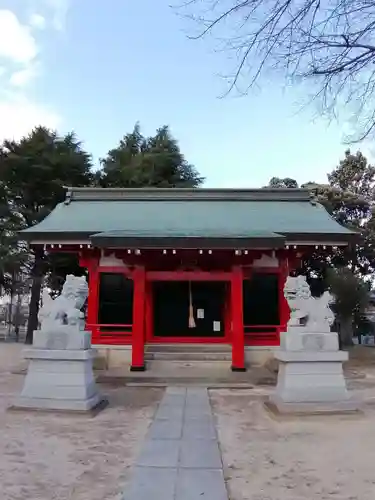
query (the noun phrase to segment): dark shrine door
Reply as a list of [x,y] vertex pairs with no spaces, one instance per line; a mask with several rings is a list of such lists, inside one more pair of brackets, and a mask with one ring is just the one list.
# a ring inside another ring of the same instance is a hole
[[[154,337],[224,337],[224,311],[226,292],[226,282],[195,282],[179,281],[155,281],[153,285]],[[189,328],[189,319],[190,289],[192,300],[195,327]]]

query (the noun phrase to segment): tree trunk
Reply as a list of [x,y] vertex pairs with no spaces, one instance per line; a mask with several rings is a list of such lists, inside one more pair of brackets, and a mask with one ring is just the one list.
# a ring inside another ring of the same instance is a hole
[[7,337],[10,338],[13,323],[14,315],[13,306],[14,298],[15,278],[15,274],[13,271],[12,276],[11,286],[10,293],[9,313],[8,322],[8,330]]
[[19,336],[21,313],[22,297],[20,291],[18,290],[16,306],[15,319],[15,330],[16,342],[20,341],[19,340]]
[[340,335],[342,346],[347,347],[352,345],[353,343],[353,320],[351,316],[350,317],[342,318],[340,320]]
[[29,312],[26,337],[25,344],[32,344],[33,340],[33,332],[37,329],[38,325],[38,317],[40,298],[43,276],[43,254],[44,256],[43,250],[39,249],[35,251],[35,261],[31,273],[32,279],[31,294],[29,308]]

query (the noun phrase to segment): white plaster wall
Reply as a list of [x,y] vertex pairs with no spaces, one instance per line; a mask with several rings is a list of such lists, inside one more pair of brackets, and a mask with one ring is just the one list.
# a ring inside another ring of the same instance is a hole
[[116,258],[114,254],[112,254],[108,256],[104,256],[102,255],[99,261],[99,266],[111,266],[126,267],[124,263],[121,259]]

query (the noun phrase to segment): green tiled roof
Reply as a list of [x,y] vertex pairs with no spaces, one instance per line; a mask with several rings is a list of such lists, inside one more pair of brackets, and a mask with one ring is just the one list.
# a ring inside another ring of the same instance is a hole
[[72,240],[104,233],[106,237],[139,238],[249,238],[280,236],[308,239],[318,237],[322,240],[333,241],[345,241],[355,234],[337,223],[322,206],[311,200],[308,191],[297,189],[232,190],[192,189],[93,189],[75,188],[68,193],[66,202],[58,205],[47,218],[37,225],[24,231],[21,235],[30,241],[46,239],[68,239]]

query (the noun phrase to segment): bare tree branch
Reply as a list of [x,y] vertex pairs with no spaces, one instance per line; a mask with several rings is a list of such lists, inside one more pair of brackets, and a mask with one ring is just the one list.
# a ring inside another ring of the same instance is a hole
[[375,77],[373,66],[375,62],[375,0],[189,0],[181,7],[191,13],[187,16],[199,26],[199,33],[190,38],[199,39],[211,34],[219,41],[222,48],[236,54],[236,67],[232,75],[227,76],[229,83],[226,95],[235,89],[247,93],[259,80],[266,69],[281,71],[290,79],[311,78],[319,86],[314,99],[320,99],[323,111],[334,116],[344,102],[355,120],[357,134],[349,139],[353,141],[361,140],[375,133]]

